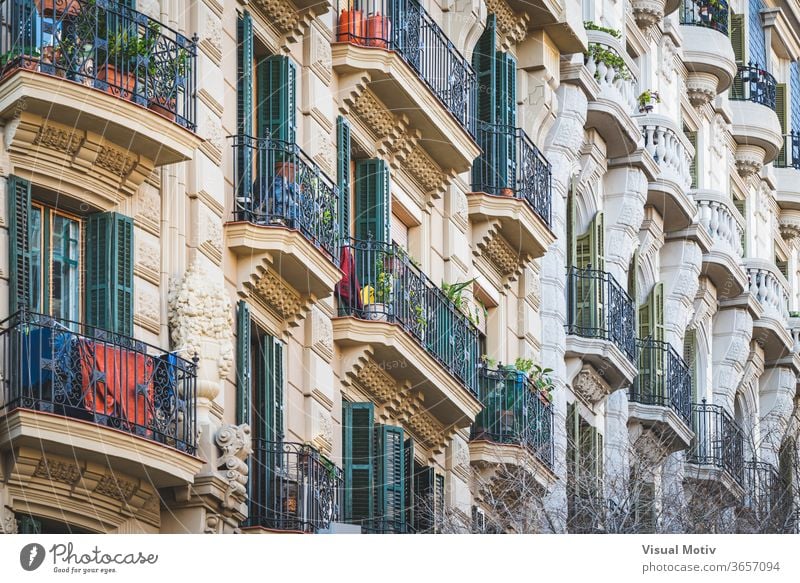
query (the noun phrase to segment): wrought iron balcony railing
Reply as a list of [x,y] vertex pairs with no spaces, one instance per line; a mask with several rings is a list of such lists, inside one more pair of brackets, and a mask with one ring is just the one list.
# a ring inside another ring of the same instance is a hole
[[535,146],[523,129],[497,124],[482,123],[478,127],[477,141],[483,152],[473,165],[473,190],[499,196],[509,196],[525,200],[539,217],[550,227],[551,217],[551,166],[539,149]]
[[478,329],[411,260],[405,251],[396,245],[373,241],[352,241],[345,246],[343,254],[351,257],[342,268],[346,277],[337,287],[338,310],[340,315],[396,323],[431,355],[471,393],[477,397]]
[[746,66],[740,64],[729,94],[730,100],[749,101],[763,105],[774,110],[776,105],[776,80],[770,73],[753,63],[750,63]]
[[738,424],[722,406],[705,403],[705,398],[702,403],[692,403],[692,428],[694,432],[694,437],[686,458],[689,463],[704,466],[712,466],[726,471],[739,486],[744,486],[744,436],[742,430]]
[[470,135],[475,136],[475,112],[477,89],[476,75],[470,64],[459,51],[441,28],[417,0],[347,0],[338,14],[337,41],[395,51],[414,70]]
[[692,387],[690,370],[683,359],[669,343],[648,338],[637,340],[638,354],[638,374],[630,390],[630,400],[642,404],[670,407],[686,422],[687,426],[691,423],[691,409]]
[[343,472],[311,446],[297,443],[268,441],[254,438],[250,468],[249,505],[248,525],[283,531],[315,532],[329,527],[330,523],[339,520],[342,500]]
[[54,319],[48,316],[26,312],[19,312],[0,323],[0,383],[2,387],[1,411],[8,413],[17,409],[29,409],[85,421],[128,432],[192,455],[196,449],[196,365],[176,355],[131,338],[75,322]]
[[774,162],[775,167],[800,169],[800,131],[792,130],[790,133],[784,136],[784,145],[780,152],[778,157]]
[[234,158],[236,162],[234,171],[235,195],[234,219],[269,226],[280,226],[298,230],[306,239],[325,253],[334,264],[338,264],[338,187],[296,144],[272,139],[268,137],[259,138],[243,135],[233,136]]
[[583,337],[607,340],[613,342],[631,362],[636,362],[635,317],[634,302],[611,274],[603,271],[570,267],[567,274],[567,308],[568,312],[567,333]]
[[150,109],[193,131],[196,127],[196,103],[195,98],[196,76],[196,38],[190,39],[143,14],[112,0],[62,0],[56,1],[0,0],[0,64],[3,76],[16,69],[32,70],[98,89]]
[[782,495],[782,484],[777,470],[772,464],[765,462],[751,460],[744,462],[744,487],[745,493],[744,506],[759,512],[767,514],[778,510]]
[[713,29],[723,34],[728,35],[729,10],[727,0],[683,0],[683,5],[680,12],[680,23],[684,25],[690,25]]
[[553,465],[554,455],[553,430],[553,409],[546,395],[540,394],[526,374],[515,370],[495,370],[482,367],[479,370],[479,397],[484,407],[473,425],[471,438],[477,440],[485,440],[497,443],[518,445],[527,448],[551,469]]

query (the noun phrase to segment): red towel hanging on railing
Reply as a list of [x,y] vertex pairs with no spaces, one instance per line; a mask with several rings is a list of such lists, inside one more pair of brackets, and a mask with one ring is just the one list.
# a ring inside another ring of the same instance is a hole
[[343,273],[343,277],[336,286],[337,293],[340,300],[349,310],[358,309],[362,309],[361,296],[360,292],[361,290],[357,277],[355,259],[349,247],[345,246],[342,249],[340,259],[340,268]]

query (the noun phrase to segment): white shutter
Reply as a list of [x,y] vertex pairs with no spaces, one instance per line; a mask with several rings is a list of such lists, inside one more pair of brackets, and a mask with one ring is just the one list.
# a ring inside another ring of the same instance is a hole
[[392,213],[391,218],[391,226],[390,228],[392,241],[407,250],[408,250],[408,228],[396,214]]

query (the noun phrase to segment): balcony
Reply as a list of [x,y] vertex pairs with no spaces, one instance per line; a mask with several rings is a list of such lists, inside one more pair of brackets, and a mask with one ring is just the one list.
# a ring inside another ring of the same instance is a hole
[[635,309],[633,300],[608,272],[570,267],[567,274],[567,337],[566,356],[578,358],[596,368],[612,390],[630,385],[637,373],[636,367],[637,353],[635,334]]
[[343,486],[343,475],[341,470],[311,446],[287,442],[272,442],[261,439],[254,439],[250,468],[249,511],[245,527],[246,532],[256,532],[260,530],[307,533],[313,533],[329,528],[330,524],[340,520]]
[[794,502],[791,489],[784,483],[775,467],[767,462],[751,460],[744,463],[744,496],[742,505],[737,514],[738,532],[773,533],[792,533],[795,529],[795,513],[793,507]]
[[774,168],[790,168],[796,170],[800,170],[800,132],[793,130],[784,136],[784,144],[780,152],[778,157],[774,162]]
[[0,82],[0,116],[6,119],[21,115],[21,124],[15,131],[12,149],[23,165],[34,167],[45,176],[74,173],[74,183],[86,184],[87,169],[94,167],[135,182],[124,186],[132,190],[149,175],[153,167],[191,159],[201,140],[194,132],[196,125],[195,78],[196,42],[143,14],[115,2],[97,2],[93,0],[63,0],[54,4],[22,0],[1,0],[0,17],[5,25],[0,32],[0,53],[2,57],[2,78]]
[[743,242],[745,222],[729,196],[712,191],[693,191],[698,210],[698,220],[712,238],[711,249],[703,255],[703,271],[715,285],[719,299],[729,299],[737,297],[747,289],[748,279],[742,263],[743,253]]
[[748,258],[746,262],[746,269],[748,274],[750,294],[758,303],[762,310],[760,315],[753,321],[753,340],[757,341],[764,350],[764,355],[766,362],[772,362],[788,355],[794,343],[788,330],[788,311],[789,299],[788,284],[785,278],[771,261]]
[[[569,6],[576,0],[488,0],[487,5],[489,13],[506,14],[509,7],[515,16],[528,15],[525,24],[529,31],[544,30],[562,54],[580,53],[586,49],[586,39],[583,25],[582,12],[575,6]],[[507,8],[501,4],[506,4]]]
[[542,257],[555,238],[550,229],[551,211],[551,167],[541,152],[522,129],[499,125],[481,124],[478,133],[478,142],[484,153],[475,160],[472,173],[473,183],[468,199],[470,219],[477,227],[473,229],[474,245],[480,249],[489,233],[500,234],[510,247],[512,254],[524,262],[529,258]]
[[239,258],[239,281],[248,282],[266,265],[302,296],[318,300],[330,296],[341,276],[337,246],[338,236],[338,190],[333,181],[295,144],[272,139],[235,136],[233,145],[235,197],[233,220],[224,226],[227,245]]
[[696,213],[695,205],[691,197],[687,194],[692,185],[691,166],[695,156],[695,150],[683,132],[679,130],[673,121],[668,117],[654,114],[636,116],[644,141],[644,147],[657,164],[659,171],[655,181],[649,183],[647,204],[654,206],[663,218],[665,232],[684,229],[690,225]]
[[760,170],[761,165],[771,162],[776,158],[784,143],[783,134],[775,109],[776,89],[776,82],[772,74],[751,63],[747,66],[739,66],[729,94],[732,117],[732,134],[738,145],[737,152],[737,164],[741,174],[748,174],[742,170],[742,163],[751,172]]
[[687,466],[685,478],[692,481],[712,483],[729,499],[736,501],[742,498],[744,481],[744,435],[741,428],[723,407],[706,403],[705,398],[702,403],[692,403],[692,426],[694,437],[686,456]]
[[416,0],[356,0],[348,3],[339,11],[335,42],[332,47],[333,68],[339,76],[342,90],[362,91],[366,73],[369,88],[390,112],[400,112],[409,118],[409,126],[420,129],[423,136],[422,145],[441,167],[462,172],[467,170],[479,152],[474,141],[477,88],[476,76],[471,66],[436,22]]
[[370,370],[375,373],[361,383],[382,381],[374,386],[378,401],[395,398],[385,393],[387,384],[406,384],[418,392],[425,411],[433,417],[433,427],[467,427],[482,409],[478,397],[478,329],[414,263],[399,246],[372,241],[353,241],[344,246],[343,256],[349,259],[342,265],[345,276],[337,288],[338,310],[339,317],[333,321],[334,340],[340,348],[345,370],[352,368],[356,376]]
[[479,371],[479,396],[484,407],[472,426],[470,448],[472,464],[481,471],[491,473],[502,467],[522,468],[533,476],[545,490],[556,478],[552,472],[554,459],[553,428],[553,408],[547,396],[538,392],[533,383],[525,373],[507,369],[494,370],[481,367]]
[[683,50],[684,62],[689,73],[687,80],[687,88],[690,100],[694,106],[698,107],[713,101],[717,94],[724,92],[730,87],[737,70],[735,57],[728,34],[729,10],[726,0],[682,0],[682,6],[679,14],[683,41]]
[[637,422],[652,433],[665,455],[687,448],[691,442],[692,434],[690,429],[691,417],[692,382],[690,369],[670,344],[648,338],[637,340],[638,356],[638,375],[629,391],[629,421]]
[[588,72],[595,80],[600,88],[597,98],[589,101],[586,128],[595,128],[605,140],[608,158],[622,157],[634,153],[641,139],[641,132],[637,124],[631,117],[638,107],[636,90],[638,73],[638,69],[619,40],[606,32],[591,30],[587,32],[590,42],[588,51],[585,55],[585,65]]
[[47,316],[20,311],[0,325],[0,366],[2,389],[0,413],[4,430],[0,439],[0,447],[13,450],[16,455],[25,449],[62,457],[87,468],[93,463],[107,469],[109,475],[132,476],[157,488],[190,484],[203,462],[195,457],[197,445],[196,406],[196,364],[137,340],[74,322],[55,320]]

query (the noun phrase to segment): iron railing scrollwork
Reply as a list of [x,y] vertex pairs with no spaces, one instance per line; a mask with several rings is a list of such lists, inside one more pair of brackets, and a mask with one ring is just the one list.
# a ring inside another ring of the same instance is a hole
[[396,51],[430,89],[471,136],[475,136],[475,112],[477,92],[477,82],[475,73],[472,67],[441,28],[417,0],[354,0],[346,3],[338,13],[337,40],[341,42]]
[[284,531],[315,532],[329,527],[331,522],[340,521],[343,496],[343,474],[341,470],[312,446],[297,443],[268,441],[263,439],[254,439],[249,475],[249,514],[246,525]]
[[684,25],[690,25],[713,29],[727,36],[728,34],[729,10],[727,0],[683,0],[683,5],[680,11],[680,23]]
[[751,62],[746,65],[739,65],[729,94],[730,100],[743,101],[749,101],[763,105],[774,110],[776,105],[776,80],[768,71]]
[[704,399],[702,403],[692,403],[692,428],[695,434],[686,458],[689,463],[704,466],[713,466],[725,470],[738,485],[744,486],[744,435],[742,429],[729,413],[721,406],[706,403]]
[[683,359],[669,343],[648,338],[637,340],[638,354],[638,374],[630,390],[629,396],[631,401],[643,404],[670,407],[689,425],[691,421],[692,380],[689,368]]
[[793,168],[800,171],[800,131],[793,130],[784,136],[784,145],[780,152],[778,157],[774,162],[774,167],[787,168]]
[[150,109],[192,131],[196,130],[196,36],[191,39],[147,16],[120,3],[108,0],[62,0],[58,2],[36,2],[29,0],[0,0],[0,64],[3,76],[17,69],[33,70],[101,90]]
[[554,460],[553,423],[553,407],[546,395],[540,395],[527,374],[514,370],[481,368],[479,370],[479,398],[484,405],[483,410],[478,415],[472,427],[471,439],[491,441],[495,443],[519,445],[528,449],[546,465],[552,469]]
[[196,452],[196,364],[135,339],[83,324],[25,311],[21,311],[0,323],[0,385],[2,389],[0,411],[9,413],[17,409],[29,409],[90,422],[128,432],[157,443],[191,454]]
[[382,320],[398,324],[470,392],[477,397],[478,341],[479,333],[476,327],[421,270],[401,247],[376,241],[352,241],[343,247],[352,258],[355,274],[348,274],[352,281],[357,280],[359,289],[346,291],[342,286],[337,286],[338,311],[341,316],[353,316],[367,320]]
[[234,159],[238,161],[234,170],[235,197],[234,220],[251,222],[259,225],[282,226],[298,230],[310,242],[324,252],[334,264],[338,264],[338,187],[302,149],[295,144],[266,137],[257,138],[245,135],[233,136]]
[[610,273],[589,268],[585,269],[570,267],[567,274],[567,306],[568,310],[567,333],[589,338],[603,339],[613,342],[631,362],[635,362],[637,352],[635,334],[635,310],[633,301],[625,290],[621,287]]
[[483,152],[473,165],[473,190],[499,196],[511,196],[526,201],[538,216],[549,226],[551,221],[551,166],[540,150],[535,146],[523,129],[505,125],[481,122],[478,127],[477,141]]

